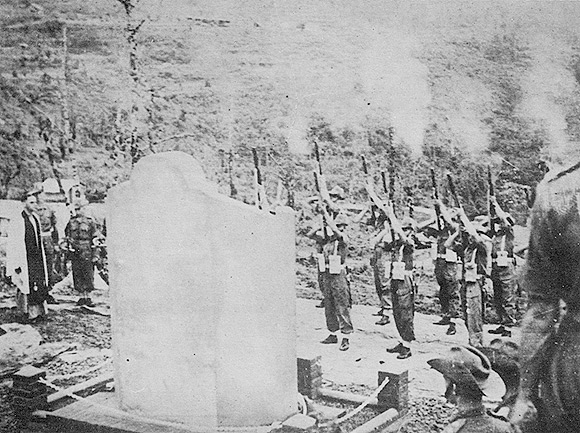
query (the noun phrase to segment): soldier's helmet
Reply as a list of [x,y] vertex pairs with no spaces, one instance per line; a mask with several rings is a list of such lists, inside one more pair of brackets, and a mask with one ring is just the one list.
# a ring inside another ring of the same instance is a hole
[[334,198],[340,199],[344,199],[345,197],[345,192],[343,188],[337,185],[336,185],[329,191],[329,195]]

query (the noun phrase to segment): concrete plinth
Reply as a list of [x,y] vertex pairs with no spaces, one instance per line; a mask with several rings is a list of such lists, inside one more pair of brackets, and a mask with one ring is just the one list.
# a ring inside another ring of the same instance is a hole
[[296,411],[297,376],[295,340],[295,251],[293,211],[284,208],[273,215],[219,194],[214,186],[207,182],[199,165],[192,157],[180,152],[167,152],[143,158],[134,168],[130,181],[112,189],[107,200],[107,219],[112,311],[112,331],[116,392],[120,407],[129,412],[201,428],[262,425],[286,419]]

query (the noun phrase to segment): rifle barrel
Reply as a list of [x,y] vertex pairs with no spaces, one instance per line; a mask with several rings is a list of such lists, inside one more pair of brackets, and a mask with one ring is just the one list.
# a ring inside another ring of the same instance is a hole
[[317,161],[319,173],[321,175],[323,174],[322,171],[321,159],[320,156],[318,143],[316,141],[314,142],[315,156]]
[[383,189],[385,193],[388,193],[387,181],[386,180],[386,175],[384,171],[381,171],[381,175],[382,181]]
[[363,155],[361,155],[361,158],[363,167],[363,171],[365,175],[368,175],[368,168],[365,156]]
[[261,171],[260,170],[258,157],[256,148],[252,148],[252,152],[253,156],[254,166],[256,170],[257,176],[257,181],[258,185],[262,185]]

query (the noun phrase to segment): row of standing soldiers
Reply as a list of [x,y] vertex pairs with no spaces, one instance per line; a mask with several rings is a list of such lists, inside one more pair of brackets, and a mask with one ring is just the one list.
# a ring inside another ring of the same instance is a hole
[[[434,204],[437,217],[436,241],[434,247],[435,276],[438,283],[442,318],[436,325],[447,325],[447,335],[456,334],[456,318],[462,317],[468,330],[469,344],[475,347],[483,346],[484,299],[487,287],[493,286],[493,299],[499,327],[488,332],[502,336],[511,336],[509,328],[516,324],[516,290],[513,218],[503,210],[492,195],[490,202],[491,218],[481,215],[470,221],[462,207],[452,209],[447,207],[437,197]],[[391,309],[400,340],[399,344],[386,350],[397,355],[400,360],[412,356],[409,342],[415,340],[414,323],[415,296],[417,292],[413,258],[415,249],[431,248],[431,240],[420,231],[428,226],[419,227],[411,215],[399,218],[396,214],[391,200],[382,200],[375,192],[372,179],[368,178],[365,187],[372,204],[370,209],[376,230],[372,243],[373,250],[371,260],[376,290],[380,305],[378,326],[390,323],[389,313]],[[340,205],[345,193],[339,186],[327,192],[323,187],[315,206],[322,215],[322,227],[315,227],[306,235],[317,242],[318,280],[324,298],[320,306],[325,308],[326,323],[330,334],[322,343],[329,344],[338,343],[337,331],[342,333],[341,350],[347,350],[353,327],[350,316],[351,300],[350,286],[345,265],[348,241],[345,231],[348,221]]]

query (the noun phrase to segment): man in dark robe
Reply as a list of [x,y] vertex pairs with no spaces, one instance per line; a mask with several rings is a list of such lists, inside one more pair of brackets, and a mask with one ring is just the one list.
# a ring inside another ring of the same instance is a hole
[[48,276],[46,259],[41,236],[40,223],[35,213],[37,206],[37,197],[33,194],[27,194],[24,203],[24,209],[18,217],[11,221],[10,226],[9,243],[7,257],[7,272],[17,289],[16,296],[17,310],[24,316],[24,320],[34,324],[45,319],[46,313],[46,301],[48,294]]

